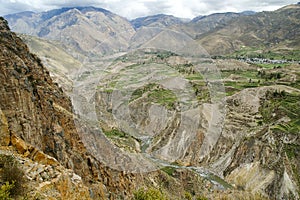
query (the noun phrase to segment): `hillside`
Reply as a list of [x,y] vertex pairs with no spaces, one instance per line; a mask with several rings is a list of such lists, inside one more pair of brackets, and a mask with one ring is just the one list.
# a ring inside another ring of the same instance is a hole
[[[5,21],[1,19],[1,72],[2,82],[0,107],[2,144],[5,154],[15,152],[22,167],[28,171],[26,163],[44,164],[45,160],[35,159],[37,151],[46,158],[47,163],[69,186],[54,187],[56,179],[46,166],[42,168],[52,176],[39,182],[32,180],[32,185],[42,187],[49,181],[50,195],[47,191],[31,189],[36,194],[63,197],[65,188],[70,197],[76,199],[76,193],[68,190],[81,191],[83,197],[94,199],[137,199],[143,195],[166,199],[276,199],[300,199],[300,162],[299,117],[300,80],[299,63],[293,61],[299,50],[299,5],[291,5],[272,12],[250,13],[222,13],[199,17],[189,22],[180,23],[171,16],[160,15],[136,20],[137,30],[125,19],[105,10],[91,7],[66,8],[40,13],[27,12],[8,16],[9,22],[17,30],[31,35],[17,35],[9,31]],[[107,40],[104,46],[94,48],[97,42]],[[269,59],[269,56],[279,56],[279,60]],[[221,55],[215,57],[211,60],[210,55]],[[39,56],[31,54],[28,49]],[[48,30],[42,31],[42,26]],[[113,35],[107,30],[113,30]]]
[[218,13],[205,16],[200,16],[190,21],[163,14],[139,18],[129,21],[109,11],[92,7],[82,7],[64,8],[46,12],[38,13],[26,12],[5,16],[13,30],[19,33],[23,33],[62,42],[66,46],[65,48],[71,47],[73,56],[81,61],[109,53],[123,52],[130,48],[132,43],[136,48],[136,43],[135,39],[140,40],[140,33],[136,33],[135,29],[142,32],[149,41],[160,32],[159,30],[168,29],[184,33],[192,38],[196,38],[203,47],[212,55],[224,55],[233,53],[237,51],[250,51],[256,53],[257,55],[261,52],[288,53],[285,51],[294,50],[298,56],[299,44],[299,4],[294,4],[275,11],[254,13],[255,12],[227,13]]
[[41,37],[47,39],[59,41],[73,49],[73,50],[90,56],[103,54],[113,52],[123,51],[127,49],[128,45],[128,41],[135,32],[130,23],[125,19],[106,10],[92,7],[73,7],[71,8],[65,8],[39,13],[24,13],[13,15],[9,15],[5,16],[13,30],[19,33],[23,33]]
[[[90,192],[93,193],[94,198],[104,198],[109,188],[124,190],[118,181],[114,181],[106,174],[118,174],[118,172],[111,171],[107,169],[90,154],[87,151],[81,141],[80,131],[76,127],[75,123],[76,119],[72,111],[72,106],[69,99],[58,85],[52,81],[48,71],[42,64],[40,59],[35,55],[30,53],[27,46],[14,33],[10,32],[6,22],[2,17],[0,21],[1,35],[0,45],[2,50],[0,55],[1,63],[1,101],[0,105],[1,117],[1,156],[14,154],[24,169],[30,171],[33,175],[25,174],[29,177],[28,189],[30,192],[29,198],[37,198],[90,199]],[[52,174],[41,175],[45,170],[52,168]],[[125,180],[130,180],[130,175],[125,175],[120,179]],[[128,181],[126,187],[131,185]]]
[[[185,63],[185,58],[169,52],[139,50],[118,58],[113,64],[106,69],[105,76],[99,83],[96,94],[96,112],[101,125],[105,133],[118,147],[131,152],[145,152],[159,160],[161,159],[173,167],[186,167],[194,169],[202,168],[210,170],[241,190],[250,191],[271,199],[290,198],[298,199],[299,184],[298,180],[299,158],[299,141],[298,137],[300,128],[298,124],[299,115],[297,101],[299,97],[299,65],[290,65],[283,69],[264,69],[257,66],[244,64],[237,61],[220,61],[216,63],[221,69],[226,95],[226,110],[222,109],[222,104],[213,101],[216,91],[211,91],[203,76],[207,76],[204,71],[197,71],[197,67],[202,66],[204,70],[207,66],[213,71],[214,64],[207,64],[207,60],[202,63]],[[217,87],[213,81],[209,79],[210,87]],[[264,71],[265,75],[260,75],[259,70]],[[277,74],[281,74],[279,78],[273,78]],[[88,81],[91,77],[87,77],[83,82]],[[218,93],[219,99],[223,93]],[[134,145],[134,140],[140,145]],[[233,195],[230,199],[238,198]],[[226,115],[224,120],[224,111]]]
[[195,18],[188,23],[186,23],[180,26],[177,26],[176,29],[184,32],[194,38],[198,37],[201,35],[216,29],[218,27],[222,27],[227,25],[232,19],[237,18],[243,16],[243,14],[241,13],[233,13],[229,12],[227,13],[219,13],[213,14],[206,16],[200,16]]
[[281,50],[299,50],[299,29],[300,5],[297,4],[284,7],[275,11],[255,13],[254,15],[237,17],[225,26],[222,26],[198,36],[197,38],[201,45],[209,51],[213,55],[222,55],[234,52],[243,48],[252,48],[258,50],[273,51],[277,52]]

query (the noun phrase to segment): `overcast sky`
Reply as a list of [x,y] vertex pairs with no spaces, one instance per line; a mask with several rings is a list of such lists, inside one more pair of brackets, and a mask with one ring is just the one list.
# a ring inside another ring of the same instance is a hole
[[297,3],[297,0],[0,0],[0,16],[25,11],[31,11],[40,12],[63,7],[78,6],[92,6],[104,8],[129,19],[150,15],[159,14],[170,14],[178,17],[189,18],[193,18],[200,15],[205,15],[218,12],[239,12],[247,10],[260,11],[268,11],[277,9],[285,5]]

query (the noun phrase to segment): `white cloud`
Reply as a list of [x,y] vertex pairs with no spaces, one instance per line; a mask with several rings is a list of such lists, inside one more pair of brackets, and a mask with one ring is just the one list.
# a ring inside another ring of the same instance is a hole
[[226,1],[212,0],[84,0],[86,1],[80,0],[0,0],[0,15],[9,14],[29,10],[39,12],[62,7],[79,6],[92,6],[105,8],[115,13],[130,19],[138,17],[163,13],[166,14],[170,14],[178,17],[191,18],[201,15],[205,15],[217,12],[239,12],[247,10],[259,11],[266,10],[273,10],[288,4],[297,3],[297,0],[230,0]]

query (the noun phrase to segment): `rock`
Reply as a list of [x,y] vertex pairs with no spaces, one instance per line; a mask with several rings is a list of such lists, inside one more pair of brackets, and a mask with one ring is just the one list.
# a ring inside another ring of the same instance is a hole
[[81,182],[82,180],[80,176],[74,173],[73,174],[73,175],[71,179],[73,182]]
[[[130,193],[134,188],[133,175],[127,174],[123,174],[120,179],[127,184],[121,184],[117,181],[112,179],[111,173],[116,173],[94,158],[92,161],[96,163],[91,171],[88,164],[92,156],[86,149],[81,140],[80,133],[75,125],[72,105],[70,99],[66,96],[58,85],[52,81],[49,73],[42,64],[42,61],[35,55],[30,53],[28,48],[18,36],[10,31],[5,20],[1,17],[0,22],[0,62],[0,115],[1,145],[7,145],[11,143],[16,150],[18,154],[22,155],[36,163],[53,166],[55,169],[53,173],[59,179],[59,173],[56,169],[62,166],[67,167],[67,163],[76,163],[76,165],[68,165],[75,173],[82,177],[82,185],[86,188],[82,192],[78,185],[72,183],[70,177],[66,177],[60,180],[61,187],[57,189],[53,198],[74,199],[88,199],[89,187],[92,191],[94,199],[105,199],[109,191],[116,193],[126,190]],[[105,177],[109,177],[108,185],[104,187],[102,181]],[[68,189],[68,185],[73,187],[74,191],[78,191],[77,195],[71,193]],[[8,133],[12,133],[11,142],[9,141]],[[80,196],[82,193],[88,194]],[[65,181],[67,185],[63,185]],[[35,167],[30,170],[35,170]]]
[[19,152],[17,153],[23,154],[27,151],[28,147],[25,142],[25,141],[21,139],[15,135],[12,135],[11,140],[12,144],[16,149]]
[[8,123],[6,118],[4,114],[0,108],[0,139],[1,137],[0,141],[0,145],[3,146],[8,146],[10,142],[10,136],[8,127]]
[[54,158],[48,155],[47,155],[40,151],[38,151],[34,154],[33,159],[34,160],[42,164],[55,166],[59,165],[59,162]]

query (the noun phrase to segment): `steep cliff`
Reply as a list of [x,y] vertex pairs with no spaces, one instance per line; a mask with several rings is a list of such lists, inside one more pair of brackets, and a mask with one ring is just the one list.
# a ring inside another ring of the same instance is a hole
[[[76,128],[70,100],[52,80],[38,57],[30,53],[26,45],[15,34],[10,31],[6,21],[1,19],[0,24],[1,66],[0,70],[1,88],[0,98],[1,118],[1,144],[15,147],[19,154],[36,161],[45,160],[47,156],[50,160],[44,164],[52,164],[50,161],[54,160],[64,167],[72,170],[83,178],[83,182],[90,188],[90,196],[96,198],[105,198],[105,196],[110,196],[110,192],[115,191],[121,195],[131,191],[135,187],[131,187],[134,176],[111,170],[105,167],[89,154],[82,143],[80,136]],[[113,177],[119,177],[118,181]]]

